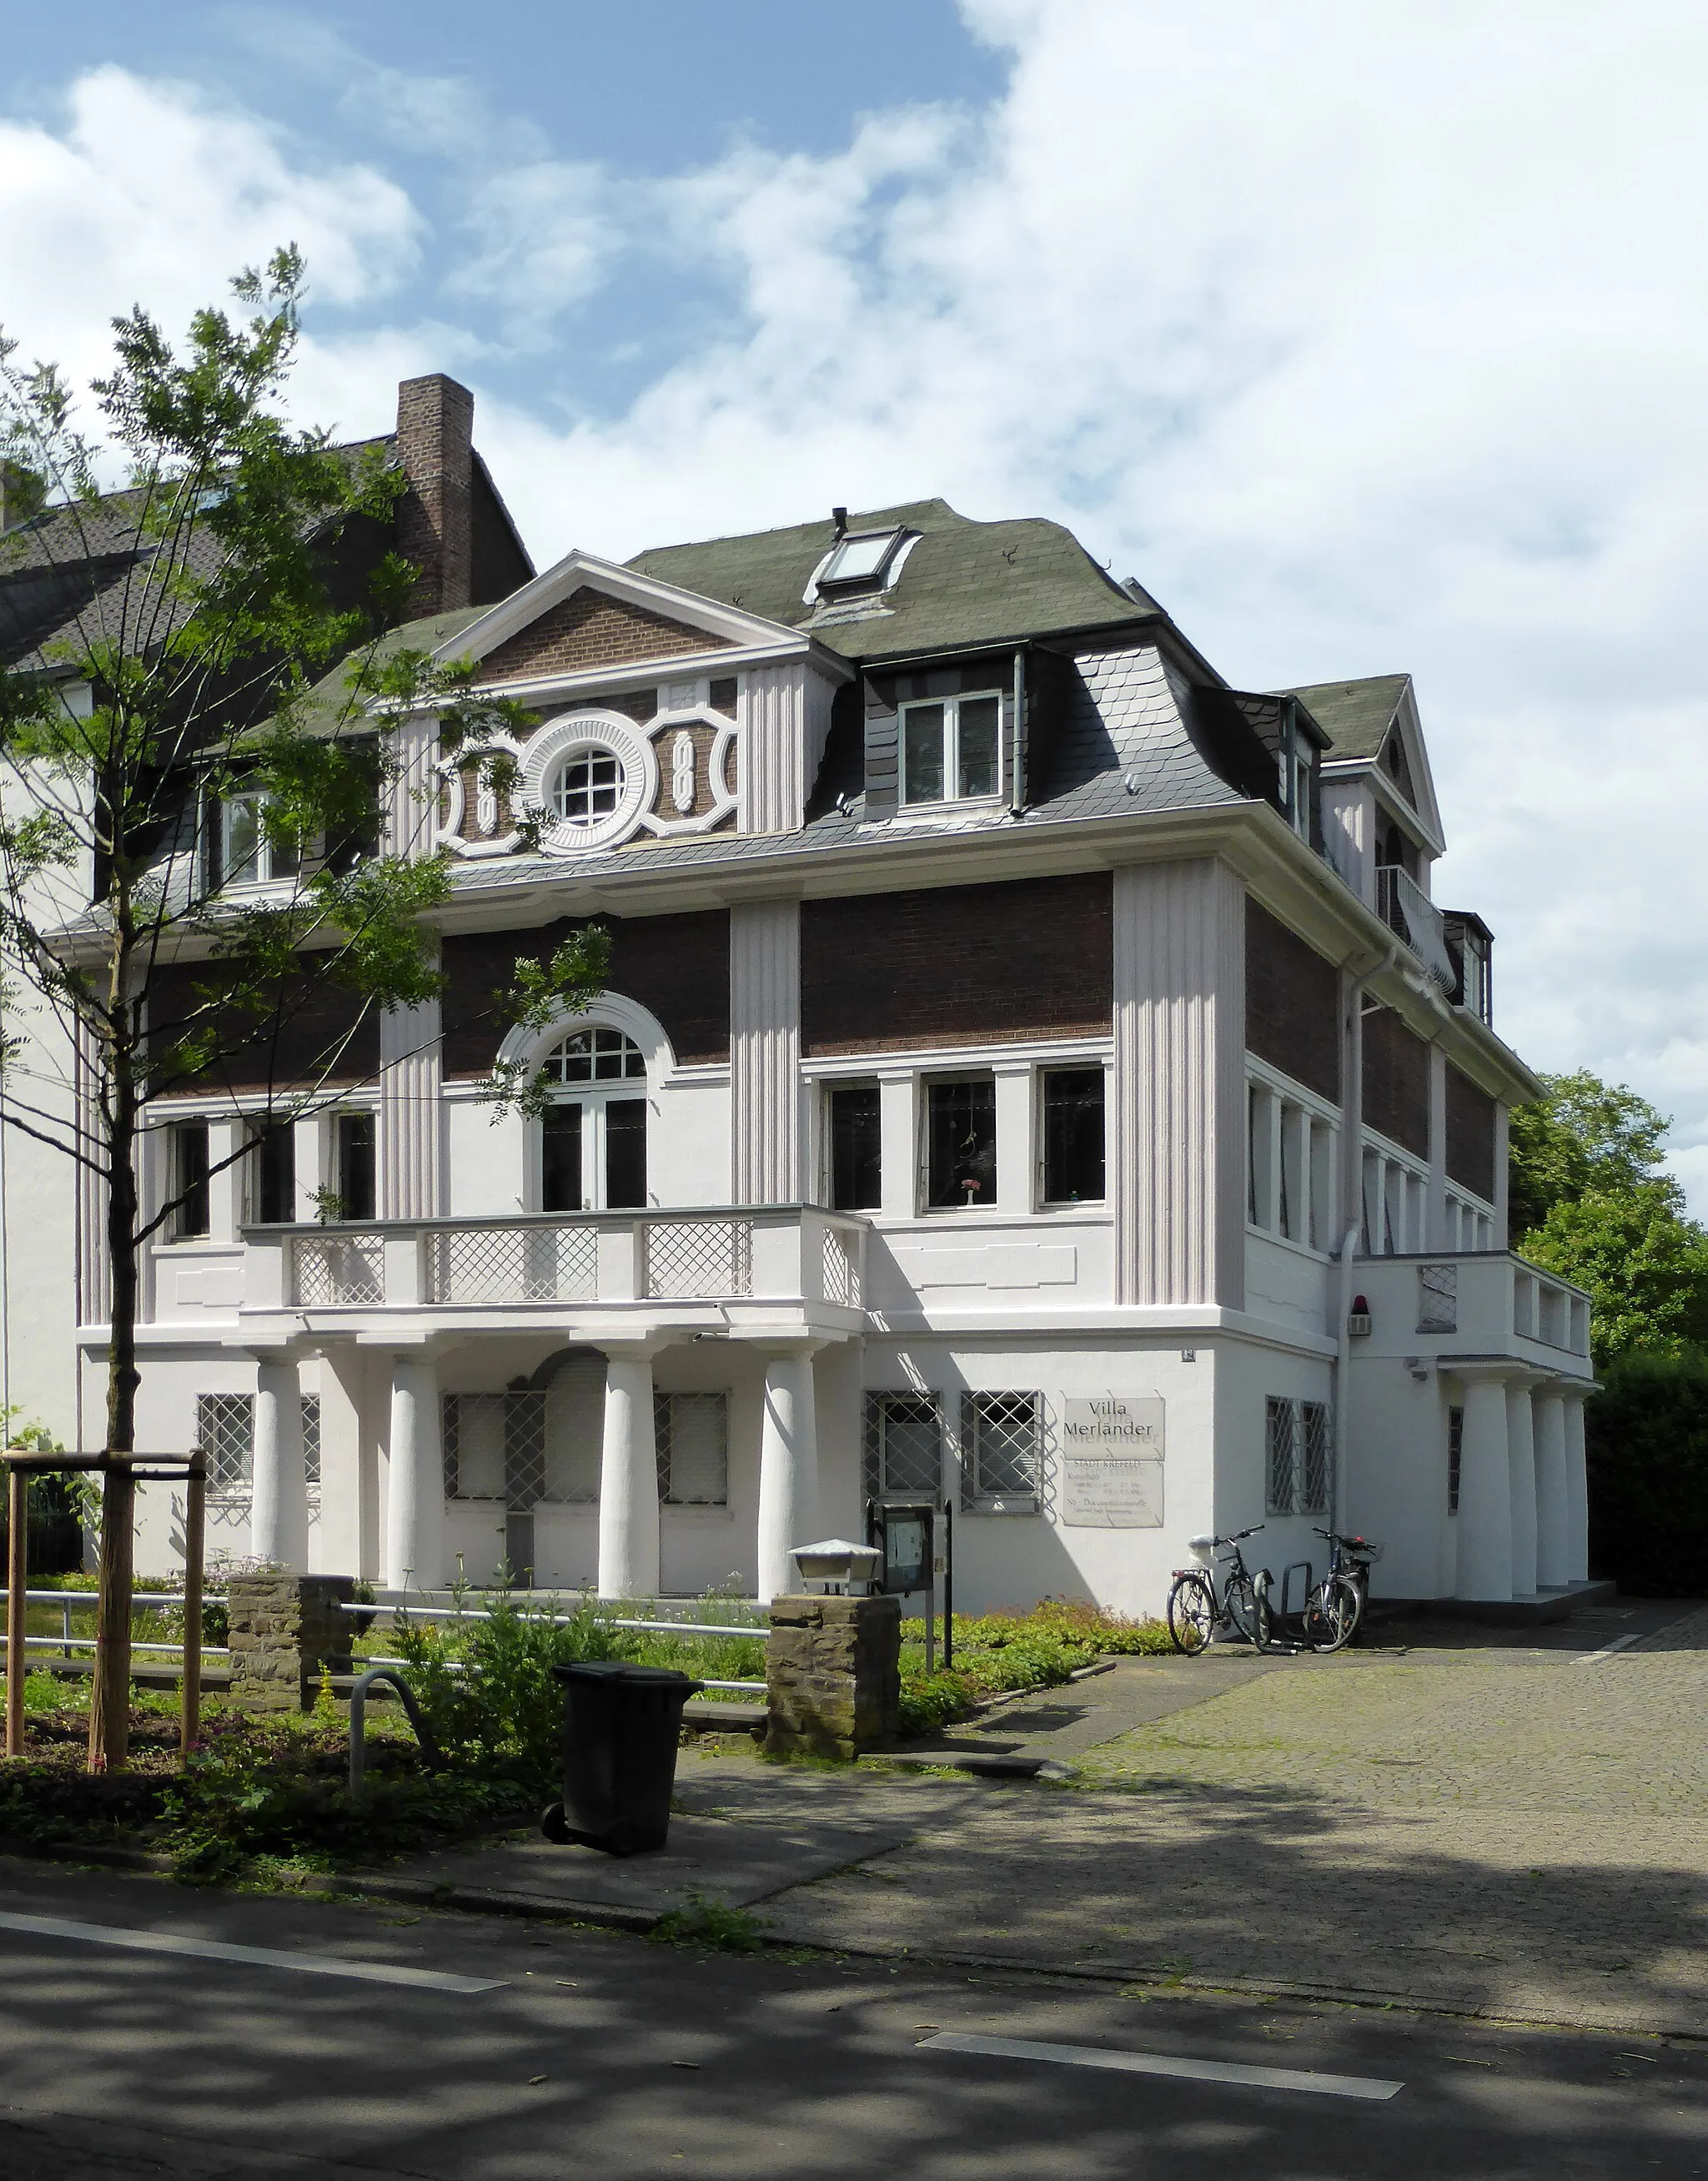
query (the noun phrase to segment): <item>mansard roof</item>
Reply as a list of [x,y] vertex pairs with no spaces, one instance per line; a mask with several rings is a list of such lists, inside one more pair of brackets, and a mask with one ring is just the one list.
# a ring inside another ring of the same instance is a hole
[[827,605],[808,599],[812,577],[839,534],[831,517],[795,527],[645,550],[627,563],[631,568],[808,634],[847,658],[865,660],[1009,643],[1050,633],[1164,619],[1158,607],[1115,583],[1064,527],[1040,518],[981,522],[964,516],[939,498],[848,515],[846,531],[854,534],[899,527],[917,536],[893,584],[879,596]]

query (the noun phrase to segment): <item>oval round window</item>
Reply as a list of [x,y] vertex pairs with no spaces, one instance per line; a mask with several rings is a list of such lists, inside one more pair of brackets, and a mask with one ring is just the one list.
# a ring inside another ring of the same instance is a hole
[[611,816],[616,809],[624,788],[625,775],[622,762],[613,751],[595,746],[584,746],[572,752],[555,774],[550,790],[550,807],[561,823],[579,829],[590,829]]

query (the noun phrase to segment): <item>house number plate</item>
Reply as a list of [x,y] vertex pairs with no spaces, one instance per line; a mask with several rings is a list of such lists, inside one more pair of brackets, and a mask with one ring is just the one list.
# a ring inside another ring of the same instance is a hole
[[1064,1399],[1061,1459],[1063,1521],[1068,1527],[1160,1527],[1164,1521],[1164,1403],[1160,1396],[1102,1396]]

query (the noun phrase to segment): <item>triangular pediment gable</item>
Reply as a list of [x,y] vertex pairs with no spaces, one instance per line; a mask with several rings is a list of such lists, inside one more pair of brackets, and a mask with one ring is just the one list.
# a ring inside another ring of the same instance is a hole
[[577,550],[506,599],[441,647],[445,657],[473,658],[482,663],[482,681],[499,685],[607,673],[627,665],[691,660],[721,652],[751,656],[799,654],[807,642],[798,632]]

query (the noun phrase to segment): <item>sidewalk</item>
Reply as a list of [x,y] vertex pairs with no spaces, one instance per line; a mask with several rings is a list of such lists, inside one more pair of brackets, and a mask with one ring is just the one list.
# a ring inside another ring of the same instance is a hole
[[973,1747],[1047,1755],[1070,1779],[1002,1785],[863,1764],[854,1773],[766,1765],[742,1753],[683,1752],[677,1818],[666,1855],[614,1864],[588,1852],[525,1841],[420,1860],[405,1874],[479,1905],[583,1907],[603,1920],[644,1923],[697,1887],[760,1914],[774,1939],[864,1952],[964,1959],[1161,1984],[1322,1995],[1620,2030],[1708,2035],[1708,1745],[1700,1727],[1708,1692],[1708,1610],[1633,1608],[1611,1612],[1549,1642],[1466,1643],[1463,1631],[1379,1631],[1384,1647],[1331,1659],[1135,1660],[941,1738],[948,1758]]

